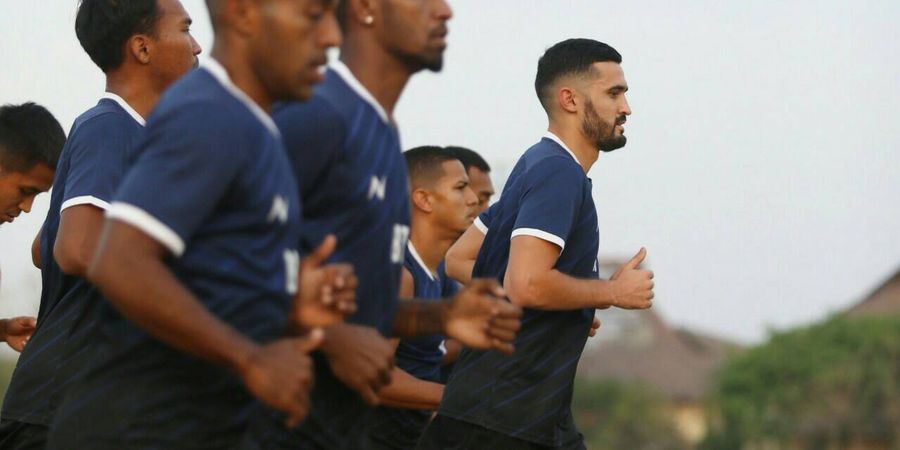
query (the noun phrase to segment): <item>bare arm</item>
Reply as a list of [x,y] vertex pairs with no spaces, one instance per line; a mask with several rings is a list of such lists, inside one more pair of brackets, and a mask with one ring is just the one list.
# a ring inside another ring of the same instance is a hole
[[479,251],[485,236],[476,226],[472,225],[465,232],[451,247],[446,254],[446,272],[449,277],[455,279],[461,283],[466,284],[470,282],[473,268]]
[[562,273],[554,268],[561,250],[557,245],[536,237],[525,235],[512,237],[508,265],[504,281],[504,286],[508,293],[510,301],[523,307],[548,310],[568,310],[586,308],[603,308],[615,306],[627,309],[641,309],[650,307],[653,294],[652,272],[636,269],[647,253],[642,249],[640,253],[619,270],[612,280],[580,279]]
[[97,245],[104,220],[103,210],[90,204],[83,204],[69,207],[63,210],[60,215],[60,222],[53,250],[53,256],[62,271],[68,275],[85,276]]
[[106,220],[98,247],[87,276],[123,315],[154,337],[177,349],[231,369],[242,377],[250,392],[265,403],[289,414],[289,423],[296,424],[304,417],[308,409],[308,391],[312,381],[311,363],[306,353],[312,350],[323,338],[320,330],[310,339],[295,338],[279,340],[264,346],[258,345],[208,311],[198,299],[180,282],[163,262],[168,253],[164,246],[135,227],[116,220]]
[[[436,383],[415,378],[401,368],[394,367],[391,376],[391,382],[383,387],[378,393],[381,403],[389,406],[401,408],[434,410],[439,406],[443,393],[443,385]],[[414,279],[407,269],[403,267],[401,275],[401,284],[399,295],[404,298],[411,298],[414,294]],[[395,353],[400,339],[391,339],[391,344]]]
[[[433,410],[438,409],[443,393],[444,386],[439,383],[418,379],[402,369],[394,367],[391,376],[391,382],[379,391],[380,402],[385,405],[399,408]],[[392,339],[391,342],[395,350],[399,343],[399,339]]]

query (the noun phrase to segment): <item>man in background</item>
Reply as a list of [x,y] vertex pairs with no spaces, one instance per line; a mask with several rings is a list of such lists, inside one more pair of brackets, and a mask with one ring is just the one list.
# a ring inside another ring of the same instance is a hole
[[[65,141],[65,135],[60,125],[50,112],[43,107],[31,102],[18,105],[5,105],[0,108],[0,223],[10,223],[23,212],[30,212],[35,198],[39,193],[46,192],[52,184],[59,156]],[[16,317],[7,319],[0,319],[0,341],[6,342],[14,350],[21,352],[35,330],[36,320],[32,317]],[[3,436],[9,432],[5,422],[0,422],[0,446],[7,448]]]
[[[438,302],[445,296],[440,271],[447,250],[471,224],[475,217],[478,199],[469,186],[468,177],[462,164],[451,151],[440,147],[427,146],[411,149],[404,153],[410,181],[410,197],[412,209],[410,234],[402,272],[400,294],[401,298],[414,298]],[[370,446],[374,449],[410,449],[414,447],[432,414],[438,407],[444,389],[440,379],[440,368],[444,358],[443,334],[430,335],[391,340],[396,349],[395,358],[396,364],[391,382],[378,393],[383,406],[378,408],[373,416],[369,431]]]

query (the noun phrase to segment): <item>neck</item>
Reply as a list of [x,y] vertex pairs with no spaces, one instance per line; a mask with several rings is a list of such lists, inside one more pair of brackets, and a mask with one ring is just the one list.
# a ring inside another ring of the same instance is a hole
[[223,66],[232,82],[236,86],[262,109],[270,114],[274,100],[270,94],[264,87],[245,55],[239,50],[241,46],[218,43],[223,40],[217,35],[215,39],[215,43],[210,55]]
[[127,70],[119,70],[107,74],[106,81],[105,91],[115,94],[122,98],[130,107],[142,117],[146,119],[160,98],[163,89],[155,87],[143,77],[136,76],[129,74]]
[[374,38],[367,36],[355,36],[347,36],[344,44],[341,48],[340,59],[350,70],[363,86],[368,90],[393,121],[394,109],[404,89],[415,70],[411,69],[374,42]]
[[577,157],[578,162],[582,167],[585,173],[589,171],[597,160],[600,152],[592,142],[585,137],[578,127],[574,126],[567,126],[551,121],[548,130],[558,136]]
[[415,213],[412,218],[410,240],[421,258],[427,267],[432,273],[436,273],[438,267],[441,263],[450,247],[460,235],[452,236],[445,231],[429,223],[421,217],[417,217]]

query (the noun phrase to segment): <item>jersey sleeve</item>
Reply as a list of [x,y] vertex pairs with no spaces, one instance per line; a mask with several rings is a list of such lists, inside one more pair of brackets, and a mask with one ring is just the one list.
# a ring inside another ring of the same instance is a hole
[[488,208],[480,214],[475,220],[473,224],[482,234],[486,235],[490,227],[491,220],[494,210],[498,203],[495,203]]
[[562,157],[551,157],[540,161],[530,168],[527,176],[511,238],[522,235],[533,236],[555,244],[562,250],[574,224],[578,208],[583,196],[584,174],[579,166]]
[[301,197],[305,197],[314,187],[319,186],[342,148],[345,133],[343,123],[325,99],[317,96],[304,103],[290,103],[278,108],[273,116],[280,132],[299,185]]
[[108,209],[116,189],[119,185],[125,171],[125,161],[132,145],[135,145],[134,124],[130,123],[131,119],[109,114],[104,114],[87,121],[79,126],[71,144],[67,149],[69,162],[68,175],[65,183],[63,199],[60,211],[73,206],[88,204],[104,210]]
[[254,149],[263,146],[266,129],[256,126],[248,136],[247,128],[227,115],[212,113],[206,108],[188,106],[176,111],[162,114],[148,124],[146,139],[141,146],[140,154],[125,178],[108,212],[108,217],[122,221],[136,227],[162,244],[178,258],[183,254],[186,243],[195,231],[202,225],[225,195]]

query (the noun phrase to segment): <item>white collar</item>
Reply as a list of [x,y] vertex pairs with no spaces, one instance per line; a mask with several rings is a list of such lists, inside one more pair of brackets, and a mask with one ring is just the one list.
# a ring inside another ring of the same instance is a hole
[[407,241],[407,246],[410,253],[416,261],[421,267],[429,277],[433,281],[435,281],[435,276],[432,272],[425,264],[416,250],[411,241]]
[[118,95],[111,92],[104,92],[100,99],[107,99],[111,100],[115,102],[131,116],[136,122],[142,126],[146,125],[145,119],[138,113],[122,98]]
[[544,137],[552,140],[562,147],[566,152],[570,154],[575,161],[580,164],[580,163],[576,155],[571,150],[557,135],[550,131],[547,131]]
[[201,63],[201,67],[211,74],[225,89],[248,108],[271,133],[274,137],[281,137],[276,125],[271,116],[267,113],[243,91],[233,83],[225,68],[217,61],[213,58],[208,58]]
[[390,120],[387,113],[374,97],[353,74],[347,66],[341,60],[336,60],[328,66],[343,79],[349,86],[353,90],[364,100],[372,106],[384,122],[389,124]]

